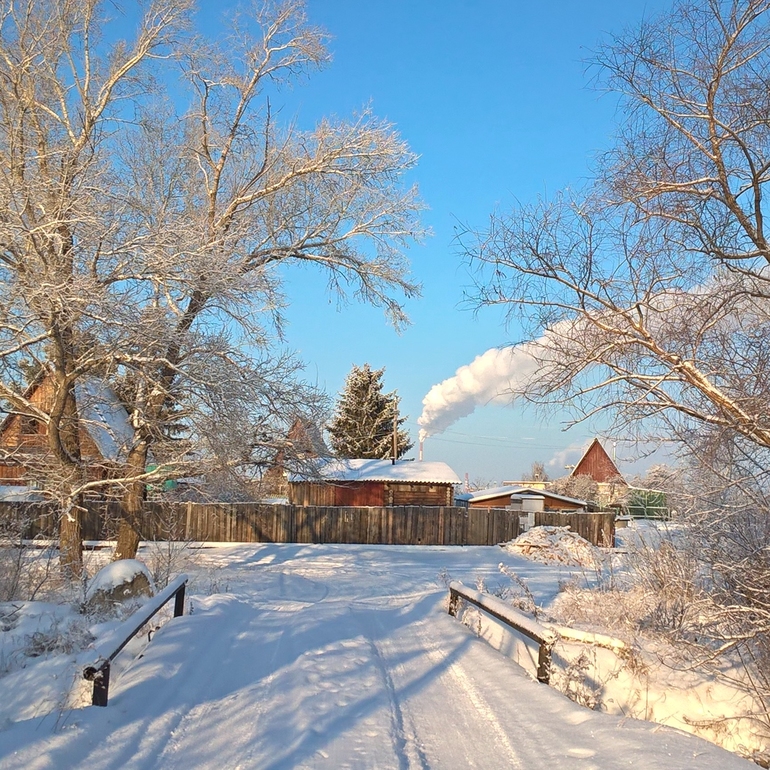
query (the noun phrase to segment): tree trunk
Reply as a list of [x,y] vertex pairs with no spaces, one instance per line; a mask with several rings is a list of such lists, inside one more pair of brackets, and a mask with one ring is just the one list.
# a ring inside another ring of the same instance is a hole
[[60,554],[60,564],[63,577],[68,580],[81,579],[83,571],[83,550],[81,520],[81,510],[75,505],[71,505],[70,510],[63,511],[60,524],[59,544]]
[[[49,444],[53,444],[54,449],[59,459],[59,483],[71,490],[79,484],[81,470],[80,459],[79,423],[74,385],[67,385],[57,434],[49,431]],[[61,513],[59,540],[60,567],[64,578],[68,580],[79,579],[83,573],[83,550],[81,525],[82,513],[81,509],[82,495],[74,496],[69,495]]]
[[[116,546],[112,561],[135,558],[141,538],[140,528],[146,487],[144,481],[135,481],[128,484],[120,506],[120,519]],[[139,448],[132,450],[127,461],[128,475],[134,476],[140,475],[145,472],[147,456],[147,448],[143,443]]]

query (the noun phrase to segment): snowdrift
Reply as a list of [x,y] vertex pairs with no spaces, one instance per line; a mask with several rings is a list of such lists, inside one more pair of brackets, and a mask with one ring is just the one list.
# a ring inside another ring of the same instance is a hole
[[503,544],[502,548],[508,552],[538,562],[550,564],[555,563],[592,569],[602,564],[604,557],[603,552],[567,527],[547,526],[538,526],[527,531],[511,542]]

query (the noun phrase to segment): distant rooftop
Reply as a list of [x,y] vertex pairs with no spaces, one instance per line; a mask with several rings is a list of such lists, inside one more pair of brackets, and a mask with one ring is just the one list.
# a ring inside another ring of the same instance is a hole
[[481,501],[506,495],[510,495],[519,490],[519,487],[513,486],[499,486],[501,487],[488,488],[457,494],[455,499],[467,501]]
[[[397,461],[394,465],[390,460],[356,459],[331,459],[327,458],[319,461],[316,465],[318,476],[324,481],[396,481],[408,483],[426,483],[459,484],[460,480],[456,473],[444,462]],[[289,480],[293,482],[305,481],[314,479],[308,474],[292,474]]]
[[457,494],[454,499],[470,502],[478,502],[506,495],[533,495],[547,497],[581,507],[587,507],[587,501],[557,494],[546,489],[542,489],[535,487],[526,487],[509,485],[499,487],[483,489],[470,492]]

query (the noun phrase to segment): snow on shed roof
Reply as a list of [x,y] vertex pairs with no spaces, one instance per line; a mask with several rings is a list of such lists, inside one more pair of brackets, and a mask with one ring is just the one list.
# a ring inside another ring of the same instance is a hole
[[587,506],[587,501],[580,499],[568,497],[563,495],[557,494],[546,489],[538,489],[525,487],[515,489],[513,494],[522,494],[548,497],[570,503],[576,504],[580,506]]
[[509,496],[520,489],[514,486],[501,486],[499,487],[489,488],[477,490],[456,495],[456,499],[467,501],[481,501],[506,495]]
[[75,384],[77,406],[80,419],[103,457],[108,460],[115,461],[124,460],[134,440],[134,432],[129,420],[128,413],[110,386],[98,378],[88,377]]
[[507,495],[530,495],[542,497],[547,497],[582,507],[586,507],[588,503],[584,500],[568,497],[552,492],[546,489],[539,489],[527,487],[515,486],[502,486],[499,487],[483,489],[472,492],[459,494],[454,497],[459,500],[471,502],[474,501],[481,501]]
[[[324,459],[316,466],[321,479],[328,481],[397,481],[409,483],[426,483],[459,484],[460,480],[456,473],[444,462],[397,461],[394,465],[390,460],[358,459]],[[293,482],[313,480],[306,475],[293,474],[289,479]]]

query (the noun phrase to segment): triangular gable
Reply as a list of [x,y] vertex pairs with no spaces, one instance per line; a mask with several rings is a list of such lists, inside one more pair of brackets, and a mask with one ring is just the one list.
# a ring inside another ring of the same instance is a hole
[[596,437],[590,445],[580,460],[573,469],[570,476],[588,476],[598,483],[619,482],[625,483],[619,470]]
[[[128,413],[110,386],[96,377],[87,377],[75,384],[76,402],[81,426],[88,434],[102,458],[115,462],[123,461],[134,439],[134,431],[130,424]],[[22,396],[27,400],[32,402],[36,392],[47,380],[50,375],[42,369],[28,386]],[[5,437],[13,419],[19,416],[20,412],[12,411],[7,413],[0,423],[0,446],[4,445]]]
[[[30,401],[34,395],[35,391],[41,386],[48,376],[46,370],[41,368],[26,388],[22,395],[25,400]],[[5,433],[9,426],[12,419],[20,414],[18,411],[11,410],[7,412],[0,422],[0,436]]]

